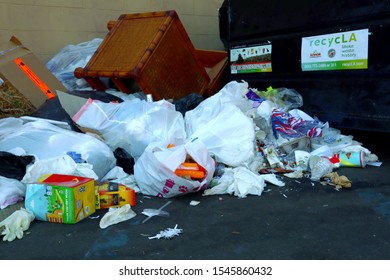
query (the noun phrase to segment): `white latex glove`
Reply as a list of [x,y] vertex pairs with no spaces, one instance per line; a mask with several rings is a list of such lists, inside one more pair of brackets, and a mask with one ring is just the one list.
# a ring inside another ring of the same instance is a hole
[[23,208],[16,211],[0,223],[0,229],[4,228],[1,233],[2,236],[4,234],[3,241],[7,241],[11,242],[16,238],[21,239],[25,231],[29,228],[30,224],[36,217],[29,211]]
[[132,210],[130,204],[126,204],[118,208],[109,208],[109,211],[104,215],[100,221],[99,225],[102,229],[106,228],[111,225],[119,223],[130,219],[136,216],[136,213]]

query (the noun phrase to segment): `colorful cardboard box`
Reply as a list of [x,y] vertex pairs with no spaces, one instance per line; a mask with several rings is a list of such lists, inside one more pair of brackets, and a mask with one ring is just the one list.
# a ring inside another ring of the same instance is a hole
[[36,183],[27,184],[26,187],[25,208],[33,212],[37,220],[59,223],[74,224],[87,217],[95,212],[95,188],[94,180],[95,179],[69,175],[51,174],[40,182]]
[[112,182],[108,182],[106,183],[102,183],[95,186],[96,202],[96,209],[104,209],[112,207],[120,207],[126,204],[130,204],[130,206],[136,206],[136,197],[134,189],[131,188],[124,185]]

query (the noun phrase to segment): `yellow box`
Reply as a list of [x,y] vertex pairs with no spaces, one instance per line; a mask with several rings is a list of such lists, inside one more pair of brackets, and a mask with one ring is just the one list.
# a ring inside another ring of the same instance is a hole
[[33,213],[36,219],[50,222],[70,224],[74,224],[95,212],[95,193],[94,180],[95,179],[69,175],[52,174],[39,182],[26,185],[25,207]]
[[104,209],[112,207],[122,206],[129,203],[132,207],[136,205],[136,200],[135,191],[131,188],[124,185],[112,182],[106,182],[108,183],[103,183],[95,186],[96,204],[96,209]]

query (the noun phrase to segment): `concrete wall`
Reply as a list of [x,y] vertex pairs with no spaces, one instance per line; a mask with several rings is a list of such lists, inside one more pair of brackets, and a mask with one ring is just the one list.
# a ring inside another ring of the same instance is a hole
[[68,44],[77,44],[97,38],[104,38],[107,32],[107,21],[117,19],[121,14],[170,10],[176,10],[192,42],[196,48],[223,50],[223,45],[219,38],[218,9],[224,0],[0,0],[0,42],[8,41],[11,35],[15,35],[45,63]]

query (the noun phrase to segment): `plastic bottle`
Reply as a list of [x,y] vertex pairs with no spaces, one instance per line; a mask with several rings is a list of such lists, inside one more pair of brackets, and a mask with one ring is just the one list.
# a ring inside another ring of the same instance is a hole
[[309,161],[309,165],[311,170],[311,178],[309,178],[313,181],[319,181],[324,175],[332,172],[333,170],[333,165],[328,158],[317,156],[312,156]]

